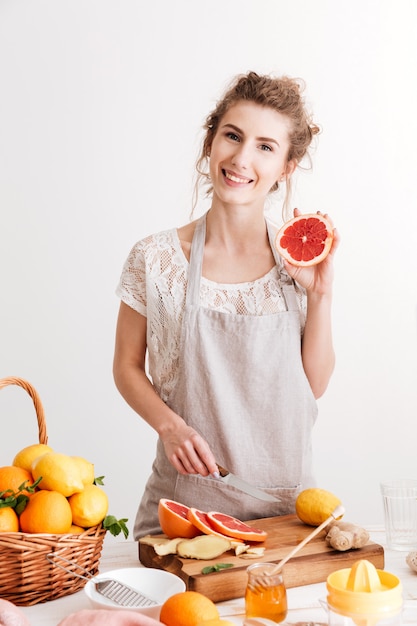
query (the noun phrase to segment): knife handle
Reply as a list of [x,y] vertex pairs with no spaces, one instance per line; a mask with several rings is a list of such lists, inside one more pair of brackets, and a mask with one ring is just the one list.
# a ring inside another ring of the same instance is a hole
[[221,477],[225,477],[230,473],[229,471],[218,464],[217,463],[219,473]]

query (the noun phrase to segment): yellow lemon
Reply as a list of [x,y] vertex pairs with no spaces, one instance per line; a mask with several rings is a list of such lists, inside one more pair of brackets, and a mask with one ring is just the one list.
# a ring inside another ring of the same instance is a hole
[[95,478],[94,473],[94,465],[82,457],[76,456],[71,457],[75,460],[80,470],[81,476],[82,481],[85,486],[93,483]]
[[81,492],[84,488],[81,473],[77,462],[70,456],[55,452],[49,452],[35,459],[32,465],[32,475],[35,480],[42,477],[39,487],[41,489],[56,491],[67,497],[75,493]]
[[31,472],[32,464],[36,458],[48,452],[53,452],[53,449],[49,445],[39,443],[30,445],[24,448],[17,453],[12,463],[12,465],[19,467]]
[[104,490],[96,485],[87,485],[81,493],[77,493],[68,498],[72,513],[72,520],[75,525],[87,528],[100,524],[106,516],[108,509],[108,498]]
[[328,518],[338,506],[342,504],[341,500],[336,496],[330,492],[319,488],[310,488],[300,492],[295,502],[296,513],[299,519],[306,524],[313,526],[318,526]]

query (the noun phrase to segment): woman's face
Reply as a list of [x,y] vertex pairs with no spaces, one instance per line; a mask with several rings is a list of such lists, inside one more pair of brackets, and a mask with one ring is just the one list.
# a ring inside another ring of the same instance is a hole
[[266,197],[275,183],[291,175],[297,164],[287,161],[290,145],[289,138],[290,122],[287,117],[270,108],[252,102],[240,101],[229,109],[220,121],[217,131],[213,139],[210,154],[210,174],[213,187],[213,195],[226,204],[263,205]]

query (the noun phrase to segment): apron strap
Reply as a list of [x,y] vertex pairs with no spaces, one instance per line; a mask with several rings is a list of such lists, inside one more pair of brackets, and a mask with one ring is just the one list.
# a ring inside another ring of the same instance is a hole
[[186,292],[186,306],[193,305],[197,307],[199,306],[200,279],[202,272],[203,257],[204,251],[206,231],[206,214],[198,219],[194,233],[191,246],[190,257],[188,272],[188,282]]
[[[192,240],[188,273],[188,281],[186,293],[186,305],[198,307],[200,296],[200,280],[202,273],[202,269],[206,230],[206,213],[198,219]],[[287,311],[299,311],[299,305],[294,280],[284,271],[282,260],[277,251],[274,244],[274,235],[272,227],[270,223],[266,222],[269,240],[275,261],[280,274],[280,281],[282,293],[286,304]]]
[[271,222],[266,221],[269,240],[271,249],[280,275],[280,285],[283,297],[285,301],[287,311],[299,311],[300,307],[295,287],[295,282],[288,274],[285,270],[283,265],[283,261],[275,246],[275,237]]

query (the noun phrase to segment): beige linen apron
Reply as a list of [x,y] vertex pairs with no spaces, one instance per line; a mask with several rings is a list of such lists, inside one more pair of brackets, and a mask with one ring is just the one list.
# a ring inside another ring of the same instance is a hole
[[295,499],[301,489],[314,485],[312,474],[312,430],[317,414],[317,405],[303,368],[301,357],[300,312],[293,282],[285,271],[273,245],[273,235],[268,225],[269,239],[280,274],[281,288],[287,311],[261,316],[225,313],[203,307],[199,305],[200,281],[205,241],[206,215],[197,222],[192,244],[185,306],[180,347],[180,371],[177,385],[166,403],[206,439],[218,463],[249,482],[281,499],[280,504],[261,501],[215,479],[198,475],[179,475],[167,459],[162,442],[158,440],[156,457],[136,518],[134,533],[136,539],[146,534],[160,532],[157,513],[159,498],[168,498],[205,511],[217,510],[244,520],[293,513]]

